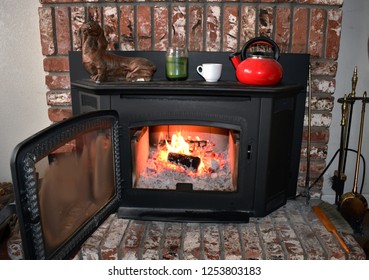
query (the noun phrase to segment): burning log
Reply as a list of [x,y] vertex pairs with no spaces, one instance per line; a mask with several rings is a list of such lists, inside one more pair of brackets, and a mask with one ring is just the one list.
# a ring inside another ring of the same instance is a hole
[[197,170],[201,162],[201,158],[188,155],[175,153],[169,153],[167,159],[170,162],[175,164],[184,166],[188,168],[193,168],[191,169]]
[[[206,140],[187,140],[189,139],[185,140],[185,142],[193,146],[200,147],[204,147],[208,145],[208,141]],[[168,143],[171,144],[171,140],[170,139],[168,140],[160,140],[159,142],[159,146],[165,146],[167,142]]]
[[203,140],[186,140],[186,142],[192,145],[194,145],[198,147],[203,147],[207,146],[208,142],[209,141]]

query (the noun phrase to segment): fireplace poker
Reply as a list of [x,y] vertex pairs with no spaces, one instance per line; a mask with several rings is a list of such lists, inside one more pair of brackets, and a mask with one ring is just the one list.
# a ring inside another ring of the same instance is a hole
[[340,122],[341,128],[340,142],[339,153],[339,157],[338,170],[335,171],[333,176],[331,180],[332,180],[332,188],[336,193],[336,199],[335,204],[338,204],[339,198],[343,193],[344,187],[345,182],[347,177],[344,173],[343,170],[345,153],[345,149],[347,136],[347,128],[346,130],[347,124],[347,120],[348,106],[347,95],[344,95],[344,96],[341,107],[341,124]]
[[[344,158],[343,167],[343,172],[345,172],[346,163],[347,159],[347,151],[349,146],[349,142],[351,126],[353,111],[353,109],[354,101],[348,103],[349,106],[348,107],[349,117],[347,125],[346,141]],[[358,79],[357,66],[355,66],[352,78],[352,90],[348,97],[351,98],[355,98],[356,96],[356,87]]]
[[344,193],[340,198],[339,205],[339,209],[343,217],[350,223],[353,228],[357,228],[361,223],[368,208],[368,203],[364,196],[357,192],[358,175],[359,171],[360,159],[362,142],[364,125],[365,115],[365,110],[367,95],[364,91],[362,102],[361,118],[360,123],[358,144],[354,179],[353,188],[352,192]]
[[345,171],[347,159],[347,155],[349,147],[349,143],[351,127],[353,111],[353,106],[355,101],[357,80],[358,81],[357,67],[355,66],[352,78],[352,88],[351,92],[347,97],[347,99],[344,98],[343,102],[346,102],[345,124],[345,125],[341,127],[341,140],[339,152],[340,152],[339,160],[338,169],[335,173],[335,175],[332,179],[333,183],[332,188],[336,193],[335,204],[338,205],[340,197],[343,194],[344,186],[346,179]]
[[311,85],[312,79],[311,68],[311,64],[309,64],[309,72],[308,93],[308,106],[307,110],[308,118],[308,129],[307,142],[306,153],[307,159],[306,176],[305,180],[306,190],[305,188],[306,196],[306,203],[308,204],[310,200],[310,163],[311,165],[310,161],[311,155],[310,157],[311,149],[311,111],[312,87],[312,83]]
[[[345,138],[346,136],[345,143],[345,147],[343,153],[344,153],[342,167],[342,174],[346,174],[345,173],[349,143],[351,127],[353,111],[354,101],[349,101],[347,105],[348,105],[348,115],[349,115],[348,119],[347,124],[345,127],[346,132],[345,133]],[[352,78],[352,89],[350,94],[348,95],[349,99],[353,98],[353,100],[356,96],[356,87],[358,79],[357,66],[355,66]],[[344,186],[343,182],[342,190],[340,194],[341,195],[342,195]],[[339,196],[336,196],[337,203],[339,200]]]

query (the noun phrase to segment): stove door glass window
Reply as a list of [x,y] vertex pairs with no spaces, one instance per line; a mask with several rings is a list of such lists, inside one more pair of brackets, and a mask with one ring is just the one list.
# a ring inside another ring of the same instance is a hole
[[87,221],[97,213],[111,199],[114,194],[115,190],[113,158],[111,130],[107,128],[95,130],[82,134],[76,139],[66,144],[61,148],[52,152],[48,156],[36,163],[36,170],[38,177],[38,195],[45,249],[47,257],[78,230]]

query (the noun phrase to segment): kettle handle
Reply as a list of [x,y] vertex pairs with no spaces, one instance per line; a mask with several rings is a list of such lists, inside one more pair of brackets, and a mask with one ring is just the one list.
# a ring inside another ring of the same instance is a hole
[[265,37],[255,37],[246,42],[241,51],[241,60],[243,60],[247,58],[247,52],[248,48],[254,45],[259,44],[269,45],[271,47],[274,54],[274,59],[277,60],[279,59],[280,54],[280,50],[278,46],[272,39]]

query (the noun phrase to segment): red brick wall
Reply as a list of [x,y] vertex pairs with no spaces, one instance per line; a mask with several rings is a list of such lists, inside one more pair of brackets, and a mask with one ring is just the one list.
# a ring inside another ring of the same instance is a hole
[[[95,19],[102,23],[111,50],[164,50],[172,42],[182,42],[187,45],[190,51],[238,51],[248,39],[260,35],[268,36],[275,40],[280,47],[282,52],[307,53],[311,54],[313,99],[312,106],[312,141],[311,180],[315,179],[325,167],[335,83],[340,38],[343,0],[229,0],[225,1],[213,0],[204,1],[196,0],[161,1],[155,0],[40,0],[39,16],[42,51],[44,57],[45,82],[49,90],[46,94],[49,107],[49,117],[52,122],[59,121],[72,115],[71,109],[70,84],[68,69],[68,50],[80,50],[79,26],[87,19]],[[306,165],[306,147],[307,132],[305,128],[300,171],[299,187],[304,188]],[[320,195],[321,182],[314,190],[314,194]]]

